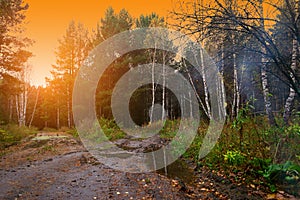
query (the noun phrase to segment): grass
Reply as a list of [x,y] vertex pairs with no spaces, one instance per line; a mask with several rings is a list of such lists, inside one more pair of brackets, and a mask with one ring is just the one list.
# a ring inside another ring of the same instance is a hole
[[[245,115],[239,115],[237,119],[233,121],[228,121],[223,128],[222,133],[218,141],[210,153],[204,159],[198,160],[199,151],[208,128],[208,124],[204,122],[200,123],[197,134],[189,148],[182,156],[192,160],[200,166],[205,166],[228,175],[233,173],[236,174],[235,181],[242,180],[245,182],[268,187],[273,192],[276,184],[272,178],[268,179],[268,175],[279,171],[279,173],[294,172],[293,176],[285,176],[290,180],[294,181],[294,177],[298,178],[300,161],[300,127],[299,120],[295,120],[291,125],[287,127],[283,124],[281,119],[277,119],[279,127],[268,127],[265,116],[252,116],[246,113]],[[38,132],[36,128],[21,127],[9,124],[10,125],[0,126],[0,150],[18,143],[23,139]],[[111,141],[121,139],[126,137],[126,135],[113,120],[101,118],[99,122],[106,137]],[[173,140],[177,132],[180,122],[179,118],[178,120],[167,120],[159,133],[160,137],[169,140]],[[77,138],[78,134],[76,130],[63,127],[60,131],[66,132]],[[94,141],[101,140],[99,133],[94,133],[87,136]],[[45,145],[40,152],[55,151],[54,147]],[[177,152],[174,152],[175,155],[182,152],[179,140]],[[285,166],[290,166],[297,168],[297,172],[291,170]],[[0,156],[6,152],[1,151]],[[47,131],[53,131],[52,129]]]
[[67,138],[67,136],[37,136],[38,137],[34,137],[32,140],[40,141],[41,140],[48,140],[54,138]]
[[37,133],[38,132],[37,128],[30,128],[25,126],[20,127],[17,125],[13,124],[10,124],[6,125],[0,126],[0,149],[4,149],[10,146],[17,144],[23,139],[31,135],[33,135]]
[[59,130],[54,128],[46,127],[44,127],[42,131],[45,132],[58,132]]
[[105,119],[106,118],[101,118],[99,121],[101,128],[106,136],[110,141],[114,141],[126,137],[126,135],[118,126],[115,122],[116,121]]
[[[235,182],[240,181],[253,184],[258,186],[262,185],[269,188],[271,192],[274,192],[275,185],[277,184],[275,180],[266,180],[266,170],[278,165],[283,166],[287,163],[293,163],[293,166],[300,166],[300,128],[299,121],[294,121],[294,123],[287,127],[280,123],[278,127],[269,127],[265,116],[252,116],[248,115],[240,116],[237,120],[227,122],[224,127],[221,136],[211,152],[205,158],[198,160],[199,151],[201,147],[203,139],[207,131],[207,124],[201,123],[196,136],[189,148],[182,157],[187,158],[192,160],[200,166],[206,166],[212,169],[223,173],[229,175],[235,174]],[[160,137],[172,140],[175,136],[179,120],[167,121],[164,127],[160,133]],[[276,119],[279,123],[281,119]],[[298,179],[298,175],[295,179]]]

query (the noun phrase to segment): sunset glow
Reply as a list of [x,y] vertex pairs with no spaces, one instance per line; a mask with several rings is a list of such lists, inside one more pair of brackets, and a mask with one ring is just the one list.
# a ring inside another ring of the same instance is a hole
[[84,1],[56,0],[51,1],[31,0],[25,0],[25,2],[29,4],[29,8],[26,14],[26,20],[27,24],[25,25],[27,36],[35,41],[34,45],[29,49],[34,55],[29,62],[32,67],[31,78],[31,83],[35,85],[45,85],[45,76],[50,76],[51,65],[55,64],[55,50],[58,45],[58,39],[62,37],[70,21],[81,22],[91,31],[96,28],[97,24],[103,16],[106,9],[111,5],[117,12],[124,7],[133,17],[137,17],[142,14],[148,14],[155,12],[161,16],[166,16],[167,12],[172,9],[172,0],[132,0],[128,1],[110,0],[88,0]]

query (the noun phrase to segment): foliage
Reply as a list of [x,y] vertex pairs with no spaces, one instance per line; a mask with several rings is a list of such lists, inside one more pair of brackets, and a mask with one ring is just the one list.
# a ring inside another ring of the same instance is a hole
[[104,119],[106,118],[100,118],[99,122],[101,127],[101,128],[108,139],[112,141],[119,139],[121,139],[125,137],[127,135],[119,128],[114,120]]
[[11,83],[11,89],[15,86],[11,81],[15,81],[14,75],[13,77],[11,72],[16,72],[20,71],[22,67],[27,60],[32,54],[24,49],[32,42],[28,38],[18,37],[22,31],[21,26],[25,18],[24,12],[29,8],[28,4],[24,5],[22,0],[9,0],[11,1],[4,0],[0,0],[0,37],[1,38],[0,43],[0,78],[4,78],[4,82]]
[[78,138],[79,138],[79,135],[76,129],[74,128],[72,128],[65,131],[65,132],[72,135],[73,137]]
[[14,145],[18,143],[23,139],[29,136],[37,133],[37,129],[36,128],[20,127],[14,124],[8,124],[10,125],[0,126],[0,149],[3,149],[12,145]]
[[276,191],[275,183],[276,184],[281,184],[294,185],[300,182],[300,166],[295,164],[290,161],[288,161],[282,164],[272,164],[267,167],[264,171],[260,171],[260,172],[263,176],[268,181],[271,191]]
[[228,150],[224,156],[224,161],[231,165],[235,165],[238,166],[244,163],[245,161],[245,157],[240,151],[236,150],[234,151]]
[[98,26],[98,35],[97,33],[98,39],[98,41],[100,36],[103,40],[123,31],[129,30],[132,26],[133,24],[133,20],[127,10],[123,9],[118,13],[115,13],[114,9],[110,6],[105,12],[105,17],[100,20],[101,22],[100,26]]
[[[32,44],[32,41],[23,35],[25,29],[24,29],[23,25],[25,18],[25,12],[29,7],[29,5],[24,3],[23,0],[1,0],[0,3],[0,120],[3,120],[7,123],[13,122],[11,118],[12,114],[12,109],[8,109],[14,105],[18,105],[18,101],[14,97],[22,92],[23,88],[22,87],[24,80],[22,80],[23,73],[26,69],[26,62],[33,54],[26,49]],[[21,120],[20,116],[17,120]]]

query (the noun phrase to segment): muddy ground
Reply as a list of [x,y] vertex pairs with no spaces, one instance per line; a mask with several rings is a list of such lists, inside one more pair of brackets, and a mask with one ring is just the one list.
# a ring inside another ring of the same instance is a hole
[[[100,163],[90,155],[83,146],[80,141],[65,133],[41,133],[41,136],[56,136],[49,138],[44,138],[41,140],[33,140],[29,138],[17,145],[11,147],[2,152],[2,156],[0,160],[0,199],[85,199],[89,200],[98,199],[208,199],[297,199],[283,191],[276,194],[268,194],[256,188],[252,188],[246,185],[232,183],[231,181],[205,169],[198,172],[193,171],[195,166],[191,163],[184,167],[177,163],[170,177],[165,176],[163,171],[160,173],[155,172],[143,174],[132,174],[114,170]],[[186,175],[190,177],[176,177],[176,171],[180,174]],[[187,173],[179,173],[183,171]]]

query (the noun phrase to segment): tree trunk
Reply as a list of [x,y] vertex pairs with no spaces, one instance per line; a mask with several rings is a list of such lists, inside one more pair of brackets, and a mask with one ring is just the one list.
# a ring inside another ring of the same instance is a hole
[[9,101],[9,123],[13,122],[12,121],[13,113],[13,96],[10,96]]
[[31,127],[34,117],[36,110],[37,105],[39,96],[39,88],[37,91],[34,107],[33,110],[29,124],[29,127]]
[[209,100],[209,94],[208,89],[206,76],[206,72],[204,64],[204,59],[203,50],[204,49],[200,48],[200,60],[201,58],[200,63],[201,61],[200,65],[202,76],[204,89],[205,105],[206,103],[207,113],[210,120],[212,118],[211,114],[211,110]]
[[[276,125],[274,117],[272,110],[271,97],[271,95],[269,91],[268,78],[266,62],[266,60],[263,54],[261,60],[261,77],[263,92],[265,107],[266,113],[268,117],[269,124],[273,126],[274,125]],[[263,0],[261,0],[259,1],[260,17],[260,27],[263,31],[265,29],[264,25],[263,4]],[[265,46],[264,48],[262,45],[261,50],[264,55],[266,53],[266,51]]]
[[223,43],[222,41],[221,54],[221,66],[219,70],[219,74],[220,76],[218,81],[218,79],[216,80],[217,82],[219,94],[219,100],[218,104],[219,108],[219,116],[226,116],[226,106],[223,104],[226,103],[226,93],[224,83],[224,56],[224,50]]
[[155,103],[155,73],[154,75],[155,71],[155,67],[156,51],[156,46],[154,49],[152,64],[152,69],[151,73],[152,81],[152,99],[150,111],[150,125],[153,121],[154,105]]
[[[290,86],[290,89],[288,98],[286,99],[283,116],[285,124],[288,125],[290,116],[291,116],[292,110],[293,105],[296,94],[296,93],[292,86]],[[296,74],[297,63],[298,51],[299,46],[298,43],[296,36],[294,36],[293,41],[292,53],[291,72],[292,70],[291,75],[290,75],[294,83],[296,80],[294,74]],[[295,23],[296,25],[296,21],[299,16],[299,0],[295,0]]]
[[[238,76],[237,63],[236,58],[236,54],[234,51],[233,56],[233,77],[233,95],[232,112],[232,118],[234,118],[238,116],[239,109],[240,97],[239,85]],[[233,41],[234,45],[235,45],[235,40],[234,43]]]
[[67,90],[67,113],[68,127],[71,128],[71,107],[70,100],[71,102],[70,95],[70,90],[68,85]]
[[21,126],[25,126],[26,124],[26,117],[27,105],[28,95],[27,87],[25,86],[23,91],[19,94],[15,96],[16,106],[17,115],[18,121],[18,125]]
[[193,104],[192,106],[193,101],[192,103],[191,91],[189,91],[189,101],[190,113],[190,117],[192,120],[193,116]]
[[163,72],[162,77],[163,75],[163,81],[162,96],[162,113],[161,120],[163,121],[165,118],[166,112],[165,114],[165,109],[166,93],[166,89],[165,91],[166,85],[166,79],[165,75],[166,76],[165,72],[166,52],[163,52]]
[[60,109],[58,105],[57,110],[57,114],[56,112],[57,116],[57,129],[60,129]]

